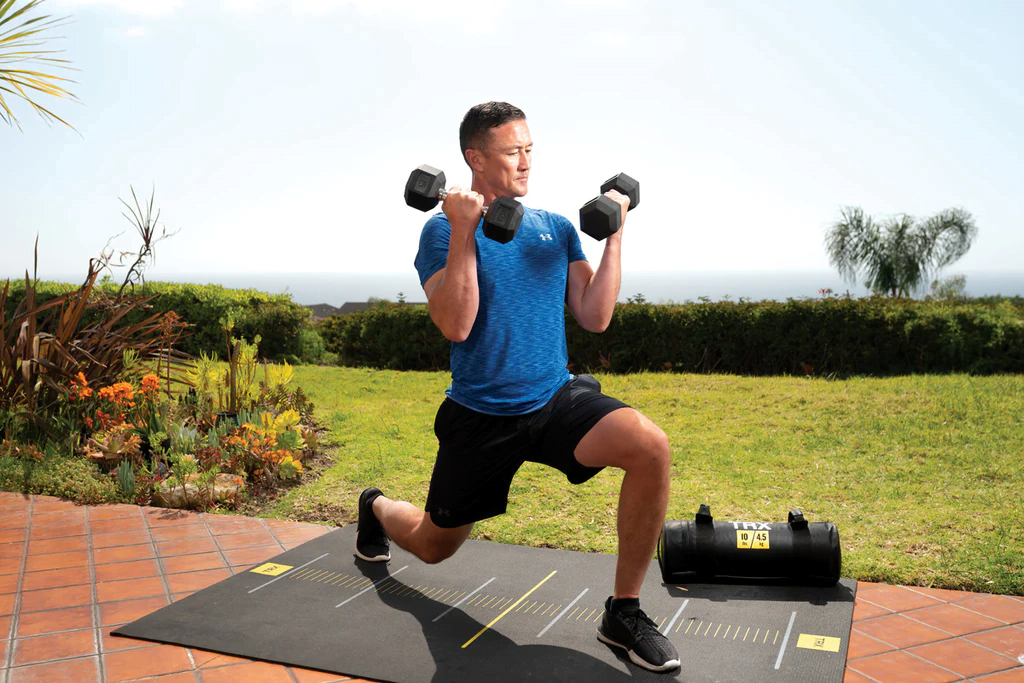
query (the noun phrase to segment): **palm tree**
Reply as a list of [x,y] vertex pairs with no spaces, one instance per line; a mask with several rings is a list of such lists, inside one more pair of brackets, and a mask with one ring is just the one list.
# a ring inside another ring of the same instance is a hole
[[855,283],[862,277],[866,286],[894,297],[906,297],[930,281],[930,276],[963,256],[969,249],[977,231],[972,214],[959,208],[945,210],[922,222],[905,214],[889,218],[880,224],[865,216],[861,207],[844,207],[841,211],[841,219],[830,226],[825,241],[831,263],[848,282]]
[[19,8],[14,7],[17,0],[0,0],[0,118],[9,125],[16,125],[21,128],[17,117],[6,100],[7,96],[23,99],[46,121],[55,120],[74,129],[70,124],[33,99],[38,93],[76,100],[75,96],[62,87],[62,83],[74,82],[51,73],[31,70],[33,62],[44,67],[70,69],[68,61],[51,56],[59,51],[44,49],[44,32],[59,25],[62,20],[52,18],[48,15],[32,17],[25,16],[44,0],[30,0]]

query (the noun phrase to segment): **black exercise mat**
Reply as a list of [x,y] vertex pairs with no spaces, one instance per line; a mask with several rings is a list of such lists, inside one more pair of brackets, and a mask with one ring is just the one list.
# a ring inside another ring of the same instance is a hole
[[857,583],[848,579],[831,588],[692,584],[684,587],[664,586],[656,562],[651,562],[640,603],[679,650],[682,669],[656,675],[632,664],[622,651],[602,644],[595,636],[604,601],[612,589],[616,557],[469,540],[456,556],[438,565],[427,565],[395,547],[389,564],[369,564],[353,558],[354,524],[324,535],[115,630],[115,634],[348,675],[393,682],[576,681],[677,680],[690,683],[772,681],[791,683],[842,683]]

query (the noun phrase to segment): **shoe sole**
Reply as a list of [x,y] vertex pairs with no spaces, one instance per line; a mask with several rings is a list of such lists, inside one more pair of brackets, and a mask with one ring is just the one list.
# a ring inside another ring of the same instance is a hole
[[626,650],[630,660],[635,664],[641,667],[654,672],[662,672],[681,667],[679,660],[670,660],[661,666],[653,665],[635,654],[634,651],[606,636],[598,629],[597,636],[600,641],[609,645]]
[[358,546],[354,546],[354,553],[358,558],[368,562],[385,562],[391,559],[390,553],[385,555],[369,556],[365,555],[359,551]]

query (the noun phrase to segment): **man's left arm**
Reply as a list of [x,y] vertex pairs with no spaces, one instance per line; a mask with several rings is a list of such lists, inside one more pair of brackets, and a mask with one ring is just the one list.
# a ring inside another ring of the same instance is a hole
[[566,302],[574,316],[582,327],[591,332],[603,332],[610,323],[621,285],[621,243],[629,201],[627,197],[613,190],[605,194],[620,204],[622,215],[622,227],[606,239],[604,252],[597,270],[593,270],[592,266],[585,260],[575,261],[569,264]]

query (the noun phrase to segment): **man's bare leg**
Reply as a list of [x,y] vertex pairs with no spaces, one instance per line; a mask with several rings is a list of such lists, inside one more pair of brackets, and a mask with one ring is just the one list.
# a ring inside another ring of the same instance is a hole
[[617,526],[619,545],[614,598],[636,598],[649,567],[663,524],[668,503],[671,462],[667,435],[650,420],[633,409],[620,409],[606,415],[584,437],[576,447],[575,456],[581,464],[594,467],[611,466],[625,470],[625,475],[620,490]]
[[425,563],[434,564],[452,556],[465,541],[473,528],[473,523],[452,529],[437,527],[431,520],[429,514],[407,502],[391,500],[381,495],[374,499],[372,505],[374,514],[380,522],[388,536],[400,547],[416,556]]

